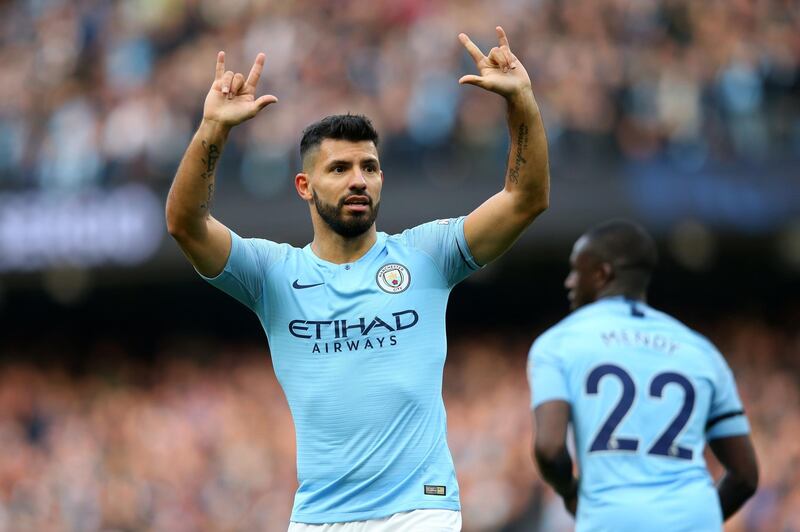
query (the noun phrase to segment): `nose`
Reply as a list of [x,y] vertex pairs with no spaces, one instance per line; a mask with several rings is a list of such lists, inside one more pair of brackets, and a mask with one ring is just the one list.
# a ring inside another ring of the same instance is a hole
[[349,184],[351,189],[356,189],[361,190],[365,189],[367,185],[366,180],[362,171],[360,168],[355,168]]
[[564,281],[564,287],[569,290],[573,288],[574,286],[574,276],[572,272],[570,272],[567,276]]

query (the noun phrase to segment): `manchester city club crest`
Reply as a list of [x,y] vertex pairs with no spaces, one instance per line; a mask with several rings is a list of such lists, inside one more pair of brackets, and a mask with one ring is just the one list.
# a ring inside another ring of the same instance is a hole
[[376,281],[379,287],[385,292],[393,294],[402,292],[406,290],[410,283],[410,274],[407,268],[401,264],[393,263],[382,266],[378,271],[376,277]]

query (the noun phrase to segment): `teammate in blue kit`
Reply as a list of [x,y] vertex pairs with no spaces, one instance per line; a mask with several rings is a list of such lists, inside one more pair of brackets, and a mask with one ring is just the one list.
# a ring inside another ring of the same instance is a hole
[[[759,473],[747,423],[732,374],[722,356],[709,341],[680,322],[646,304],[646,289],[658,258],[653,240],[639,225],[624,221],[611,221],[591,229],[575,243],[570,259],[571,270],[565,282],[573,313],[534,341],[529,357],[529,372],[535,421],[534,456],[544,479],[551,484],[577,519],[577,531],[720,531],[723,521],[735,513],[755,491]],[[706,441],[727,471],[715,487],[703,457]],[[573,427],[580,476],[576,479],[566,441],[570,421]]]
[[458,80],[502,95],[507,103],[511,146],[504,188],[465,217],[429,222],[392,236],[375,230],[384,176],[377,153],[378,135],[365,117],[349,115],[330,116],[306,128],[301,141],[302,171],[295,176],[296,193],[308,204],[314,232],[313,241],[302,249],[261,239],[242,239],[209,214],[216,164],[230,129],[278,100],[273,96],[254,97],[265,56],[259,53],[247,79],[226,69],[224,52],[218,54],[215,80],[206,98],[203,120],[179,167],[167,201],[167,227],[197,271],[211,283],[239,300],[258,315],[269,341],[276,375],[287,397],[296,427],[298,487],[289,528],[295,530],[461,530],[458,484],[446,439],[446,421],[442,398],[442,372],[446,354],[445,309],[451,288],[466,277],[507,250],[526,228],[548,206],[549,178],[546,141],[541,118],[525,68],[511,52],[504,31],[497,27],[499,44],[486,56],[463,34],[458,36],[478,66],[479,75],[467,75]]

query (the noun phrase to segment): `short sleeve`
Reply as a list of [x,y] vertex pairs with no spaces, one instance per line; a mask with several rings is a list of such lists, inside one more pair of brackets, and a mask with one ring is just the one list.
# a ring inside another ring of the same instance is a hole
[[404,231],[403,235],[410,246],[420,249],[430,256],[446,279],[449,286],[453,286],[481,267],[475,261],[468,247],[464,233],[464,217],[450,219],[445,219],[429,222]]
[[248,307],[254,310],[262,296],[264,279],[268,268],[285,254],[285,245],[262,239],[244,239],[231,230],[231,251],[223,271],[215,277],[200,276],[212,285],[233,297]]
[[721,354],[715,352],[717,360],[717,375],[708,419],[706,427],[706,438],[711,439],[749,434],[750,430],[738,392],[733,374]]
[[527,372],[532,395],[531,400],[531,408],[534,409],[538,406],[548,401],[559,400],[570,402],[569,390],[566,372],[563,366],[563,360],[554,350],[552,341],[543,335],[534,343],[529,352]]

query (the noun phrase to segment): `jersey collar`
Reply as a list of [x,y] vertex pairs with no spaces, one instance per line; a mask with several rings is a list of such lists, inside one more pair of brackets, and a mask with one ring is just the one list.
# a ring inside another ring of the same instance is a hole
[[384,248],[387,234],[382,232],[376,232],[376,240],[367,252],[354,262],[337,264],[323,259],[317,256],[312,249],[310,243],[303,248],[303,252],[316,263],[327,268],[338,268],[350,265],[350,266],[355,265],[369,261],[372,257],[376,255]]

